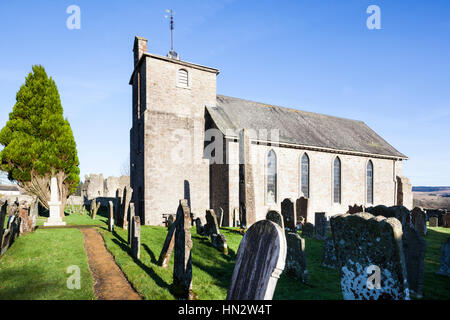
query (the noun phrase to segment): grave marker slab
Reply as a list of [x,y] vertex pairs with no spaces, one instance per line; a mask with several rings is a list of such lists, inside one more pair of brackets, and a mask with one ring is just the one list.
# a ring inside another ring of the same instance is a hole
[[287,198],[282,201],[281,206],[281,213],[283,217],[284,227],[292,231],[295,230],[296,224],[296,220],[294,204],[292,200]]
[[218,225],[217,218],[215,214],[214,210],[210,209],[208,210],[206,210],[206,215],[205,217],[207,222],[205,226],[204,227],[205,234],[208,236],[210,236],[213,234],[220,234],[219,228]]
[[442,244],[441,250],[440,269],[437,273],[439,275],[450,277],[450,236],[447,240],[447,242]]
[[269,210],[266,216],[266,220],[272,221],[280,226],[282,230],[286,230],[284,228],[284,223],[282,215],[277,211],[275,210]]
[[297,222],[300,222],[302,219],[303,217],[303,223],[305,223],[307,222],[308,202],[308,198],[302,197],[300,197],[300,198],[296,200],[296,216]]
[[[128,216],[130,227],[127,229],[132,229],[133,218],[135,217],[135,210],[134,203],[131,203],[130,201],[129,206],[129,218]],[[131,243],[133,235],[133,230],[128,230],[128,243]]]
[[289,232],[285,234],[286,238],[287,247],[286,266],[286,273],[291,277],[304,283],[308,283],[308,273],[306,263],[305,244],[305,240],[300,237],[296,232]]
[[159,265],[165,268],[168,266],[172,252],[174,247],[175,239],[175,232],[177,225],[177,220],[176,220],[169,226],[168,231],[164,244],[158,260],[158,265]]
[[[370,300],[387,299],[400,300],[409,299],[409,292],[406,274],[405,261],[402,244],[402,227],[400,222],[394,218],[376,217],[369,213],[358,213],[353,215],[347,214],[336,215],[331,218],[331,225],[335,248],[339,265],[341,280],[341,288],[345,300]],[[375,281],[379,275],[380,282]]]
[[434,217],[430,217],[429,220],[429,226],[432,227],[438,227],[438,217],[432,216]]
[[425,236],[427,232],[426,215],[426,213],[419,207],[415,207],[411,213],[412,217],[412,222],[414,226],[415,229],[423,236]]
[[191,251],[193,243],[192,242],[190,230],[191,224],[190,210],[187,204],[187,200],[184,199],[180,201],[177,213],[177,225],[175,233],[174,261],[173,282],[176,292],[182,297],[189,300],[196,299],[196,295],[192,289],[192,268]]
[[130,226],[132,230],[131,249],[132,257],[136,259],[140,259],[140,217],[138,216],[134,216],[132,220],[132,225]]
[[226,300],[271,300],[279,277],[284,269],[287,250],[286,239],[284,235],[284,231],[274,222],[266,220],[261,220],[252,225],[247,231],[240,243],[236,258],[236,262]]
[[314,227],[315,233],[315,238],[318,240],[326,240],[327,236],[327,222],[326,213],[324,212],[316,212],[315,215],[315,223]]
[[337,259],[335,250],[334,241],[332,237],[328,237],[324,243],[322,261],[322,266],[334,269],[337,269],[339,266]]
[[109,201],[108,203],[109,205],[109,209],[108,224],[108,228],[109,232],[112,232],[114,229],[114,208],[113,201]]
[[304,224],[302,228],[302,236],[305,238],[313,238],[314,236],[314,225],[311,223],[308,222]]
[[409,226],[405,226],[401,229],[403,230],[402,241],[403,249],[405,260],[406,271],[409,289],[411,294],[413,294],[420,299],[422,296],[423,283],[424,269],[424,260],[426,247],[426,243],[422,236],[413,228]]

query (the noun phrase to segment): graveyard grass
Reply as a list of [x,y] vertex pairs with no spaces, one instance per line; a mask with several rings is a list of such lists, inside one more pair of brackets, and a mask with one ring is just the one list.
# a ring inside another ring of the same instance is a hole
[[[37,229],[35,232],[20,236],[0,259],[0,300],[40,300],[63,299],[67,300],[80,299],[86,300],[95,299],[93,288],[93,282],[84,247],[84,239],[82,233],[76,229]],[[80,267],[81,286],[79,290],[67,288],[67,280],[71,274],[67,273],[67,268],[73,265]]]

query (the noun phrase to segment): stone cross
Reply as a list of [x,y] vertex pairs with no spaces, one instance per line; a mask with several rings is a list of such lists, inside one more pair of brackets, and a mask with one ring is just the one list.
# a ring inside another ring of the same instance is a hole
[[132,230],[129,230],[132,229],[133,218],[135,217],[135,210],[134,203],[131,203],[130,201],[129,208],[130,213],[128,219],[129,217],[129,222],[130,226],[128,231],[128,243],[131,243],[132,239]]
[[442,244],[441,250],[440,269],[437,273],[439,275],[450,277],[450,236],[447,240],[447,242]]
[[192,242],[190,230],[191,224],[190,209],[187,204],[187,200],[184,199],[180,201],[177,213],[177,225],[175,233],[174,261],[173,282],[176,294],[183,298],[190,300],[196,299],[196,296],[192,289],[192,268],[191,251],[193,243]]
[[418,298],[422,297],[423,282],[424,272],[424,260],[426,248],[426,243],[422,236],[413,228],[409,226],[405,226],[401,229],[403,230],[402,241],[403,249],[405,260],[407,278],[409,287],[410,293],[414,295]]
[[164,268],[168,267],[171,255],[174,247],[175,239],[175,232],[177,225],[177,220],[176,220],[169,226],[168,231],[164,244],[158,260],[158,265],[164,267]]
[[286,235],[287,248],[286,265],[286,273],[291,277],[304,283],[308,283],[308,273],[306,265],[305,240],[300,237],[296,232],[287,232]]
[[284,225],[283,217],[282,216],[278,211],[274,210],[269,210],[266,216],[266,220],[272,221],[280,226],[282,230],[285,230]]
[[327,221],[325,212],[316,212],[315,215],[315,227],[314,225],[315,233],[315,238],[318,240],[326,240],[327,236]]
[[60,213],[60,209],[61,201],[59,201],[58,196],[59,192],[58,191],[58,187],[57,180],[54,176],[51,179],[51,199],[49,203],[48,201],[49,209],[49,216],[48,220],[44,224],[44,226],[61,226],[66,225],[66,222],[63,222]]
[[331,218],[331,226],[336,253],[339,264],[342,292],[345,300],[376,300],[380,299],[409,300],[409,294],[405,262],[402,243],[402,227],[400,222],[395,218],[376,217],[368,213],[344,214],[336,215]]
[[131,249],[132,257],[136,259],[140,259],[140,217],[138,216],[134,216],[131,224],[130,229],[132,229],[131,245]]
[[339,266],[337,259],[335,250],[334,241],[332,237],[328,237],[324,243],[322,261],[322,266],[334,269],[337,269]]
[[290,199],[284,199],[281,204],[281,213],[283,217],[284,223],[285,228],[292,230],[292,231],[295,230],[296,224],[296,220],[294,204],[292,200]]
[[284,232],[276,223],[266,220],[261,220],[252,225],[245,234],[240,243],[236,258],[236,262],[226,300],[271,300],[279,277],[285,266],[287,247]]

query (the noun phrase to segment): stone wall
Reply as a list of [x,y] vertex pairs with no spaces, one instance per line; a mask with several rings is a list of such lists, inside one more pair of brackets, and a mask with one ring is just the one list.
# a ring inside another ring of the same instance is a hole
[[87,204],[90,200],[100,198],[111,198],[115,197],[117,188],[122,190],[126,186],[130,186],[130,177],[124,175],[120,177],[115,177],[111,176],[105,179],[103,178],[103,174],[91,174],[85,176],[85,180],[83,184],[81,192],[81,196]]

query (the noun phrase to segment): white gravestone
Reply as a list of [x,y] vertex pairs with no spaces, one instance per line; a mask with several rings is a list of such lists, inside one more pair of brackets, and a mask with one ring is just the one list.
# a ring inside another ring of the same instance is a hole
[[49,203],[49,216],[48,220],[44,224],[44,226],[62,226],[66,225],[66,222],[62,221],[62,219],[60,215],[60,207],[61,203],[58,199],[58,188],[57,181],[55,177],[54,176],[51,180],[51,199]]

